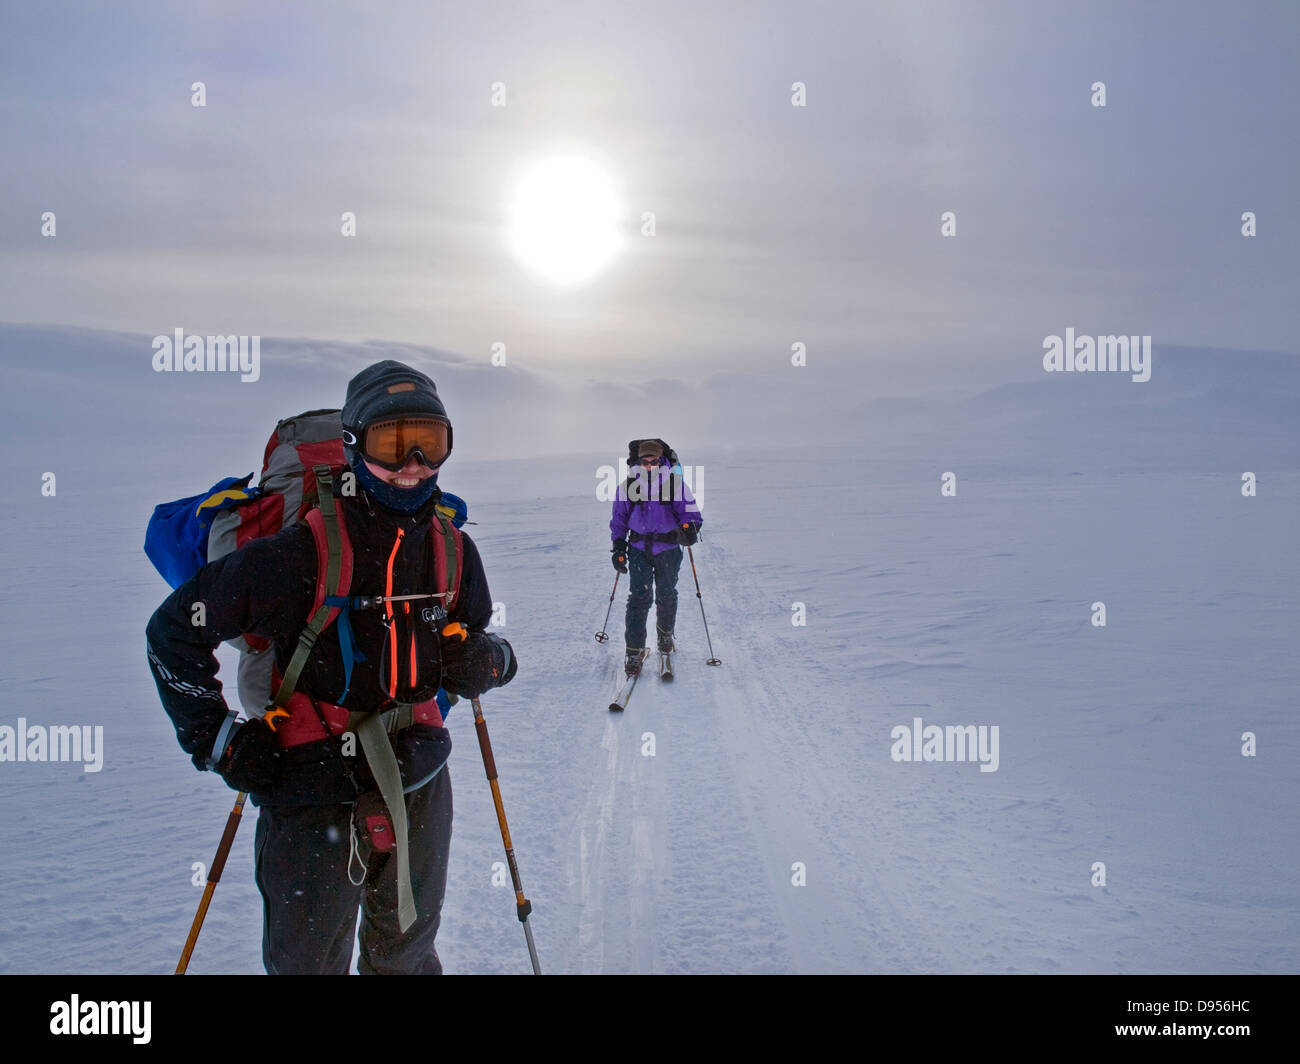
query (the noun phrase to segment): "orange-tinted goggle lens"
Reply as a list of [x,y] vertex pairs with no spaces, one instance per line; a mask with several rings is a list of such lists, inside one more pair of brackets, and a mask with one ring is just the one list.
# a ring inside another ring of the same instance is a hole
[[421,417],[400,417],[373,423],[365,429],[362,450],[366,458],[378,464],[396,469],[401,468],[414,450],[420,450],[427,465],[438,467],[449,454],[449,427],[447,423],[433,418]]

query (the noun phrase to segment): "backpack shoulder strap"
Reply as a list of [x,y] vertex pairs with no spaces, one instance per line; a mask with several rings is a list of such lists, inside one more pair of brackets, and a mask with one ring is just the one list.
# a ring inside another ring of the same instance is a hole
[[447,593],[442,607],[450,614],[458,599],[462,572],[464,551],[462,532],[454,526],[453,522],[435,509],[432,517],[430,533],[430,544],[433,555],[435,577],[438,592]]
[[325,470],[325,478],[321,485],[323,492],[319,506],[309,511],[306,518],[317,547],[317,581],[312,615],[323,606],[330,608],[326,624],[333,620],[343,603],[335,600],[345,598],[349,594],[353,572],[354,556],[345,521],[333,496],[327,467],[318,467]]
[[352,578],[353,554],[345,523],[340,516],[332,491],[332,477],[328,465],[317,465],[313,470],[319,489],[318,507],[308,512],[307,521],[316,544],[317,564],[317,581],[312,615],[299,636],[298,643],[274,698],[274,705],[283,711],[294,691],[300,675],[321,632],[343,611],[340,633],[346,677],[349,682],[353,657],[350,625],[347,621],[346,602]]

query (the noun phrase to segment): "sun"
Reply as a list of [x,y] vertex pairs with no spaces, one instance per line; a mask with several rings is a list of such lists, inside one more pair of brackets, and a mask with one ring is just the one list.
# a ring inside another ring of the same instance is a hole
[[592,159],[580,154],[555,155],[535,162],[525,168],[515,187],[507,209],[507,243],[514,254],[534,273],[557,286],[574,287],[592,279],[611,263],[621,244],[619,229],[621,210],[611,173]]

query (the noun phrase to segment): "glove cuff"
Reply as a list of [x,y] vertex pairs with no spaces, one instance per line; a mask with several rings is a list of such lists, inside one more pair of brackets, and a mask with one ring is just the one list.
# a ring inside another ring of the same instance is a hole
[[233,709],[227,711],[227,714],[218,731],[210,751],[204,763],[204,767],[208,770],[215,770],[223,755],[235,729],[238,724],[239,713]]
[[512,669],[513,659],[512,649],[507,641],[495,635],[488,635],[492,640],[500,663],[497,686],[500,686],[508,681],[513,675]]

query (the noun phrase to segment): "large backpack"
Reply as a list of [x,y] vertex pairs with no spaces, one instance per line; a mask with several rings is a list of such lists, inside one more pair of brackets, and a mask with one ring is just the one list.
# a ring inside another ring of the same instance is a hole
[[[225,478],[203,494],[157,506],[146,530],[145,552],[174,590],[189,579],[204,565],[223,557],[257,538],[269,535],[306,518],[319,504],[316,467],[327,467],[335,479],[347,468],[342,439],[341,415],[338,409],[312,410],[278,422],[266,446],[260,479],[256,487],[248,487],[253,475]],[[227,642],[239,650],[238,687],[240,701],[250,715],[262,714],[271,700],[274,657],[269,640],[248,633]],[[443,492],[436,508],[457,530],[466,522],[467,508],[462,498]],[[322,528],[312,529],[320,541]],[[333,595],[336,589],[328,588],[324,594]]]
[[651,438],[630,440],[628,447],[628,474],[625,481],[625,489],[628,499],[634,504],[650,502],[639,464],[638,451],[642,443],[653,442],[662,446],[664,456],[668,459],[670,472],[660,489],[660,497],[658,501],[668,501],[680,496],[682,471],[677,454],[663,439]]
[[629,442],[627,460],[630,471],[634,471],[638,463],[638,451],[641,444],[647,442],[653,442],[658,444],[662,447],[664,455],[668,458],[671,468],[676,472],[680,472],[680,464],[677,454],[664,440],[656,438],[648,439],[635,439]]

